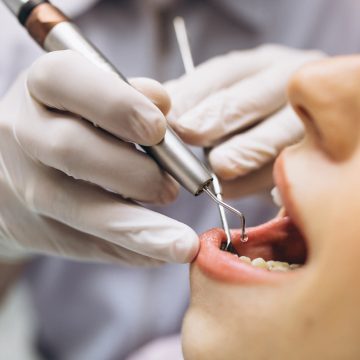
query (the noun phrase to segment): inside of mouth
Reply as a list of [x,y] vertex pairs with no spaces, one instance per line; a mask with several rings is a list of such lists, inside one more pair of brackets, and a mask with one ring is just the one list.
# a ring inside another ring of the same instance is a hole
[[267,271],[278,272],[285,272],[297,269],[306,263],[308,251],[304,238],[288,216],[274,219],[262,225],[247,230],[248,239],[245,243],[241,241],[241,231],[236,231],[232,232],[232,245],[226,250],[226,243],[222,242],[221,247],[224,251],[231,252],[238,256],[238,260],[245,263]]

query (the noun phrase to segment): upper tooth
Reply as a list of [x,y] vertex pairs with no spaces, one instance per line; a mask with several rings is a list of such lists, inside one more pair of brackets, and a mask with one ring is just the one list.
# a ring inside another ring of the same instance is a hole
[[283,202],[279,191],[277,187],[274,187],[271,192],[272,198],[273,198],[273,202],[278,206],[281,207],[283,206]]

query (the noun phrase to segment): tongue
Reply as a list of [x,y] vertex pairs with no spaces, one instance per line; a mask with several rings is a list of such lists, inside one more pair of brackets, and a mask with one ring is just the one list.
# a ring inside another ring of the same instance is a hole
[[239,255],[248,256],[252,258],[261,257],[267,260],[274,260],[285,261],[293,263],[304,263],[306,256],[306,248],[304,239],[289,217],[284,217],[282,218],[276,218],[262,225],[247,229],[248,241],[245,243],[241,242],[240,237],[241,233],[238,230],[233,233],[233,244]]

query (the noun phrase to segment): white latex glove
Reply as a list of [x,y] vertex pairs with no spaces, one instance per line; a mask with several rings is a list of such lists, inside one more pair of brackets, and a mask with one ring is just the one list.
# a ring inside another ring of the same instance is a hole
[[[104,72],[81,56],[71,51],[48,53],[41,58],[24,74],[18,79],[0,104],[0,257],[11,257],[42,253],[87,260],[114,261],[136,264],[150,264],[162,261],[179,262],[188,262],[196,255],[198,247],[198,237],[189,227],[124,199],[129,198],[143,202],[164,203],[171,201],[176,197],[178,189],[174,181],[160,169],[151,158],[120,138],[146,145],[157,144],[164,135],[166,124],[165,116],[151,101],[111,73]],[[133,82],[137,88],[145,93],[165,109],[169,107],[169,99],[161,85],[152,80],[139,79]]]
[[300,121],[287,103],[286,88],[288,80],[295,70],[305,63],[325,56],[316,51],[301,51],[275,45],[266,45],[250,51],[239,51],[215,58],[197,67],[194,72],[166,84],[166,88],[171,96],[173,107],[168,119],[175,130],[189,144],[213,148],[209,154],[210,162],[214,170],[224,181],[225,196],[238,196],[259,190],[271,182],[271,166],[263,166],[272,162],[283,148],[298,141],[303,136],[303,127]]

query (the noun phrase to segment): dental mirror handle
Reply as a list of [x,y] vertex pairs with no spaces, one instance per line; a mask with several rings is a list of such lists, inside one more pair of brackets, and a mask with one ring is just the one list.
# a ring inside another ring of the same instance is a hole
[[[37,43],[45,50],[49,52],[61,50],[73,50],[80,53],[93,63],[106,71],[110,71],[117,74],[121,79],[130,85],[125,76],[119,72],[93,44],[83,36],[78,28],[57,8],[45,0],[2,0],[15,15]],[[159,165],[163,169],[175,178],[181,185],[195,196],[200,194],[206,187],[210,185],[213,179],[211,174],[205,166],[195,156],[186,146],[168,125],[164,139],[159,144],[149,147],[141,146]]]

